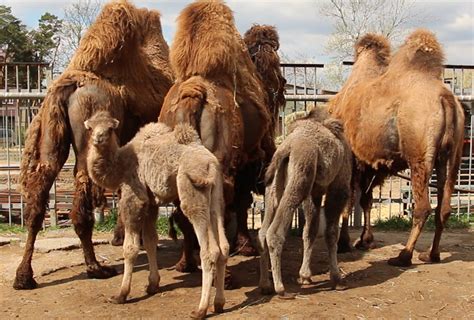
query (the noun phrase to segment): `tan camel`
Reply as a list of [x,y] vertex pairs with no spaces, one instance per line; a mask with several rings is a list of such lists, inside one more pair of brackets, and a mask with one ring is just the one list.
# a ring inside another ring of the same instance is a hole
[[144,246],[148,256],[150,271],[147,293],[152,295],[158,291],[160,278],[156,258],[157,235],[155,226],[159,206],[180,199],[181,208],[194,227],[201,250],[200,254],[203,273],[203,280],[201,299],[198,310],[192,313],[192,317],[201,319],[205,317],[209,303],[213,278],[216,282],[216,293],[214,304],[215,312],[223,312],[224,300],[224,277],[229,248],[224,229],[224,203],[222,187],[222,175],[219,162],[213,154],[202,145],[195,130],[187,124],[177,125],[173,131],[165,125],[160,123],[149,124],[142,128],[132,140],[123,147],[119,147],[118,138],[114,131],[120,123],[105,112],[99,112],[83,124],[91,133],[91,147],[88,153],[87,161],[90,175],[94,182],[102,187],[114,190],[121,188],[122,194],[119,204],[119,208],[125,228],[124,250],[125,266],[123,279],[119,295],[112,298],[112,302],[124,303],[130,291],[133,266],[139,251],[141,231],[143,234]]
[[398,257],[389,259],[389,264],[400,266],[410,266],[414,248],[425,222],[431,211],[429,198],[428,183],[435,166],[438,179],[438,205],[435,211],[436,231],[430,252],[421,254],[420,259],[427,262],[440,262],[439,244],[441,235],[451,210],[450,202],[462,153],[464,114],[460,104],[441,79],[443,68],[444,55],[441,47],[433,33],[420,29],[409,35],[404,43],[393,57],[385,72],[372,80],[358,83],[345,93],[344,100],[333,104],[333,115],[343,121],[346,136],[354,154],[358,160],[385,174],[393,174],[406,168],[410,168],[414,201],[413,226],[407,244]]
[[[272,122],[266,91],[244,43],[236,28],[231,10],[220,1],[196,1],[185,8],[179,15],[177,29],[170,53],[170,60],[177,79],[165,99],[159,121],[171,127],[183,122],[191,124],[199,134],[203,143],[220,161],[224,175],[224,191],[226,203],[226,214],[237,210],[233,204],[243,193],[236,193],[236,177],[241,168],[248,164],[270,158],[268,144],[271,139],[265,138],[271,128]],[[184,235],[184,253],[175,268],[180,271],[193,271],[198,268],[193,255],[192,230],[188,222],[177,214],[176,219]],[[251,182],[256,180],[253,174]]]
[[[361,37],[356,43],[354,47],[355,51],[353,68],[351,73],[344,85],[335,97],[330,101],[329,106],[330,112],[337,104],[344,104],[348,93],[358,84],[366,82],[380,76],[386,69],[390,61],[391,55],[390,45],[388,39],[384,36],[370,33]],[[372,194],[373,188],[383,183],[388,174],[381,170],[376,171],[368,165],[355,159],[354,162],[352,188],[350,203],[347,210],[343,213],[343,220],[338,245],[338,252],[347,252],[351,250],[351,246],[348,227],[349,216],[352,210],[357,190],[360,195],[360,204],[364,212],[364,227],[360,239],[355,246],[361,249],[373,248],[374,244],[370,221],[370,213],[372,205]]]
[[319,227],[319,219],[322,197],[325,196],[325,207],[324,212],[326,220],[325,238],[328,249],[331,281],[334,288],[342,281],[337,262],[337,244],[340,215],[344,209],[349,198],[352,163],[352,155],[349,147],[345,140],[341,123],[337,120],[329,118],[327,113],[319,108],[312,110],[307,117],[295,121],[293,130],[278,148],[266,173],[266,181],[265,214],[263,223],[259,233],[259,239],[261,248],[260,271],[260,287],[263,293],[269,293],[273,291],[268,272],[268,254],[270,258],[275,292],[282,298],[291,298],[295,296],[285,292],[281,274],[281,255],[286,236],[290,227],[294,211],[308,198],[312,199],[314,210],[305,210],[305,224],[303,234],[304,253],[302,266],[299,272],[301,284],[309,284],[311,280],[310,262],[314,241],[317,235]]
[[21,164],[20,183],[26,202],[25,215],[29,232],[22,261],[18,267],[13,287],[17,289],[27,289],[36,288],[37,284],[33,277],[31,263],[36,236],[42,225],[51,186],[68,157],[71,143],[76,156],[76,162],[74,171],[76,188],[71,215],[75,230],[82,242],[88,277],[105,278],[117,274],[114,269],[100,265],[96,259],[91,239],[94,221],[92,214],[95,204],[93,200],[103,197],[102,190],[93,184],[87,175],[86,157],[88,146],[88,136],[82,123],[98,110],[109,110],[114,117],[121,120],[118,133],[121,144],[128,142],[143,124],[156,120],[165,95],[172,83],[172,75],[168,60],[168,47],[162,35],[160,19],[160,14],[156,11],[136,8],[125,0],[108,3],[84,36],[67,69],[51,86],[39,111],[29,127]]

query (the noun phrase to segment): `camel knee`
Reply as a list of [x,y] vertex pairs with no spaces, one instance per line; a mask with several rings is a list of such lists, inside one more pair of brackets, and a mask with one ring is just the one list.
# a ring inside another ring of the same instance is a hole
[[270,252],[281,252],[282,249],[285,241],[285,237],[281,235],[279,235],[275,233],[267,233],[266,239],[268,247]]

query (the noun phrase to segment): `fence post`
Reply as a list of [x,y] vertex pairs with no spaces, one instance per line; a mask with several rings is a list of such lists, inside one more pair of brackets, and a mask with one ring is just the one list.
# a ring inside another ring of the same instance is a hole
[[58,224],[58,218],[56,208],[56,182],[54,182],[50,190],[50,194],[49,192],[50,198],[50,204],[49,209],[50,225],[52,227],[56,227]]

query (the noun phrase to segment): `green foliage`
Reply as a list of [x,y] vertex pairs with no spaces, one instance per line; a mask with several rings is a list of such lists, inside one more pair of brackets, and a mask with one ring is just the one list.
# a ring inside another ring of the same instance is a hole
[[27,232],[26,228],[15,224],[10,225],[7,223],[0,223],[0,234],[16,234],[23,233]]
[[40,17],[38,24],[38,28],[30,33],[32,42],[32,46],[35,56],[35,61],[47,61],[51,62],[54,58],[54,52],[58,45],[60,40],[59,33],[62,27],[63,21],[56,16],[47,12]]
[[12,14],[10,6],[0,5],[0,48],[3,49],[6,57],[6,61],[11,61],[15,62],[24,61],[32,61],[33,56],[26,26],[17,18]]
[[109,213],[109,214],[104,217],[104,221],[100,223],[95,223],[94,227],[96,231],[104,232],[108,232],[113,231],[117,222],[118,217],[118,213],[116,208],[112,208]]
[[[412,220],[408,218],[401,216],[394,216],[390,218],[382,220],[378,220],[374,223],[374,227],[380,230],[391,231],[407,231],[411,230],[412,224]],[[468,219],[467,215],[461,215],[459,216],[451,215],[446,225],[446,229],[466,229],[470,228],[470,223],[472,223]],[[424,230],[433,231],[435,230],[435,219],[432,214],[428,219],[424,226]]]

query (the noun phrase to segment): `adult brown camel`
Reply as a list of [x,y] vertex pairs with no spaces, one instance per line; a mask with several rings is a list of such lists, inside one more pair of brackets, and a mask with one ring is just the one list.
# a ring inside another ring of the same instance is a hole
[[96,259],[91,239],[94,221],[92,214],[94,199],[99,198],[103,191],[90,180],[87,173],[86,158],[88,146],[88,135],[82,123],[98,110],[107,110],[123,123],[118,129],[121,145],[131,139],[143,124],[156,120],[165,95],[172,83],[172,74],[169,64],[169,49],[162,35],[159,12],[142,9],[138,9],[126,1],[117,1],[106,5],[83,38],[68,67],[60,77],[53,82],[39,111],[29,127],[21,164],[20,182],[22,191],[26,201],[25,216],[27,221],[28,235],[23,259],[18,267],[13,287],[17,289],[31,289],[37,286],[31,265],[35,239],[43,221],[50,189],[55,179],[68,157],[71,143],[76,157],[74,173],[75,177],[75,193],[71,215],[75,230],[82,242],[88,277],[106,278],[117,274],[113,268],[101,266]]
[[431,211],[428,187],[428,183],[434,167],[437,173],[438,205],[435,211],[436,230],[432,246],[429,252],[420,254],[419,258],[426,262],[440,262],[439,244],[442,232],[451,210],[450,202],[461,158],[464,118],[462,107],[449,89],[445,87],[441,78],[444,58],[443,51],[434,34],[421,28],[409,35],[404,43],[393,57],[385,72],[375,79],[357,83],[346,93],[344,100],[332,105],[333,115],[343,121],[347,138],[354,154],[360,161],[369,165],[374,169],[392,174],[406,168],[410,169],[415,205],[413,215],[413,225],[407,244],[397,257],[389,259],[388,264],[399,266],[410,266],[414,248],[425,222]]
[[[329,106],[330,110],[339,104],[344,104],[347,97],[347,93],[351,91],[355,85],[369,81],[381,75],[386,69],[390,61],[391,55],[390,45],[388,40],[385,36],[369,33],[360,38],[356,43],[354,47],[354,64],[350,75],[344,85],[335,97],[330,101]],[[351,246],[348,228],[349,215],[354,204],[356,188],[360,193],[360,204],[364,212],[364,227],[359,241],[357,242],[356,247],[361,248],[369,248],[373,246],[373,236],[370,223],[370,213],[372,202],[372,191],[374,187],[380,185],[388,175],[388,172],[379,169],[376,171],[369,165],[354,159],[354,163],[351,195],[349,208],[343,213],[343,220],[338,245],[338,252],[347,252],[351,250]]]
[[[184,9],[178,19],[177,31],[170,53],[170,61],[177,78],[175,85],[171,88],[165,100],[159,120],[172,127],[181,122],[188,122],[197,129],[205,146],[214,153],[223,166],[225,198],[227,206],[227,217],[231,211],[237,211],[237,196],[237,173],[248,164],[270,160],[274,147],[270,142],[269,134],[273,134],[272,116],[270,112],[269,101],[266,90],[242,40],[235,27],[231,10],[220,1],[209,2],[197,1]],[[183,256],[176,266],[176,270],[189,272],[198,269],[193,254],[194,244],[192,227],[178,209],[173,216],[184,234],[184,245]],[[240,241],[250,245],[245,218],[245,227],[240,229]],[[239,219],[241,227],[243,221]],[[256,179],[254,175],[252,182]]]

